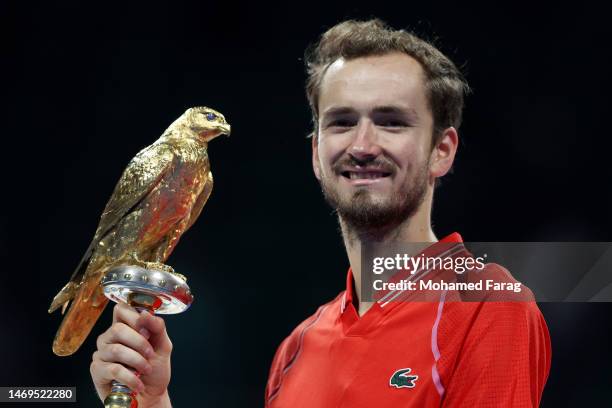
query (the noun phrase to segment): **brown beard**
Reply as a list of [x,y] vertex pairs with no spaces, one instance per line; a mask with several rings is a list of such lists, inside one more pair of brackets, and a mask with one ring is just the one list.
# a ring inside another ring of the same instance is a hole
[[418,168],[414,177],[410,183],[404,184],[400,190],[383,202],[374,202],[368,189],[360,189],[347,199],[342,199],[338,193],[336,185],[323,176],[320,182],[324,197],[331,207],[335,209],[338,214],[351,230],[360,235],[382,235],[398,226],[414,214],[425,199],[427,184],[427,170],[430,163],[426,163]]

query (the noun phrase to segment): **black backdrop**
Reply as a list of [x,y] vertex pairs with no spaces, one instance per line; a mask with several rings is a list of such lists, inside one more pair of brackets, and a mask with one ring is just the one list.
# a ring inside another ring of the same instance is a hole
[[[93,235],[99,215],[125,165],[138,150],[154,141],[169,124],[189,106],[204,104],[223,112],[233,127],[232,137],[215,140],[209,148],[216,188],[198,223],[184,237],[168,263],[188,276],[197,300],[186,314],[166,318],[175,347],[171,393],[175,406],[261,406],[268,368],[277,345],[299,322],[343,289],[347,262],[334,217],[322,199],[310,166],[309,115],[303,91],[302,50],[325,29],[345,18],[381,17],[396,27],[408,27],[438,42],[441,49],[463,68],[475,93],[468,98],[455,172],[444,180],[434,202],[434,227],[439,236],[458,230],[468,241],[610,241],[610,147],[608,101],[610,28],[605,13],[583,3],[561,6],[491,4],[473,9],[454,4],[364,5],[308,2],[279,5],[200,2],[177,4],[122,4],[65,2],[16,6],[1,4],[4,126],[2,156],[3,183],[0,234],[4,311],[0,340],[0,385],[76,386],[80,406],[98,406],[88,373],[96,336],[108,327],[111,316],[109,307],[81,350],[73,357],[59,358],[51,354],[51,342],[61,317],[45,313],[51,298],[67,280]],[[553,341],[553,366],[543,399],[544,407],[600,405],[610,400],[611,304],[541,304]]]

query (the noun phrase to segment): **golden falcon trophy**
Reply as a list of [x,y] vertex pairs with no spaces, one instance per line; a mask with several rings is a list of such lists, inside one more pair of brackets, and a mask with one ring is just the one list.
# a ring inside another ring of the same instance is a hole
[[[71,355],[81,346],[110,299],[116,302],[125,302],[139,310],[159,314],[180,313],[189,307],[193,298],[184,276],[176,272],[165,263],[184,232],[191,227],[200,214],[212,191],[213,181],[207,150],[208,143],[221,134],[230,135],[230,127],[222,114],[206,107],[195,107],[189,109],[170,126],[157,141],[140,151],[128,164],[103,212],[94,237],[81,261],[68,282],[54,298],[49,309],[49,314],[62,306],[62,315],[68,309],[53,342],[53,352],[59,356]],[[105,401],[105,408],[137,407],[136,394],[123,384],[113,381],[111,392]]]

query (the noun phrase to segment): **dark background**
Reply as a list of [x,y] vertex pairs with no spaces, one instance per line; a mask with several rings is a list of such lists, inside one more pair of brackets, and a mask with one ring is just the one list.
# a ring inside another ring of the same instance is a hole
[[[198,223],[185,236],[168,262],[188,277],[197,300],[186,314],[166,318],[175,347],[170,392],[175,406],[261,407],[268,369],[276,347],[297,324],[342,290],[348,265],[333,214],[322,199],[310,165],[309,113],[303,91],[304,75],[302,57],[305,47],[327,28],[346,18],[381,17],[396,27],[408,27],[429,38],[437,38],[439,47],[464,69],[474,92],[468,99],[455,173],[445,178],[434,199],[434,227],[439,237],[457,230],[469,241],[611,241],[610,196],[609,25],[605,12],[583,2],[566,6],[488,4],[485,8],[471,8],[449,3],[385,5],[310,1],[280,5],[206,2],[120,5],[68,2],[0,6],[3,79],[2,215],[0,219],[1,289],[5,310],[0,327],[0,386],[76,386],[80,406],[99,406],[88,372],[96,337],[110,325],[109,307],[78,354],[67,358],[54,357],[50,347],[61,316],[45,313],[53,296],[64,285],[92,237],[101,212],[123,168],[138,150],[154,141],[169,124],[189,106],[206,104],[224,113],[234,129],[231,138],[216,139],[209,148],[216,188]],[[541,304],[552,335],[553,363],[542,406],[600,406],[610,401],[612,325],[610,304]]]

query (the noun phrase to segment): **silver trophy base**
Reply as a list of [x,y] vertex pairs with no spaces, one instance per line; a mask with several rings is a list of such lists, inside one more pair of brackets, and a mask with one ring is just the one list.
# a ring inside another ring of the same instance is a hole
[[135,293],[149,295],[159,299],[160,303],[154,310],[156,314],[176,314],[187,310],[193,301],[193,295],[185,281],[175,274],[165,271],[145,269],[139,266],[129,265],[122,265],[112,269],[106,273],[101,282],[105,296],[116,302],[130,303],[129,298]]

